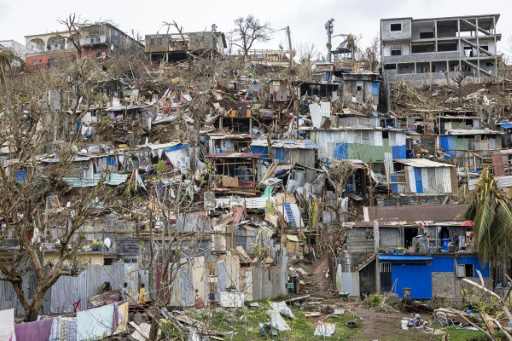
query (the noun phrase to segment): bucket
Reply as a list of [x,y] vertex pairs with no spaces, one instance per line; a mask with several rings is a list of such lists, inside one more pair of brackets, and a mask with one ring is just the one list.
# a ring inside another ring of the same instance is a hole
[[402,288],[403,298],[408,299],[412,298],[411,297],[412,288]]
[[448,250],[448,245],[451,241],[451,238],[446,238],[442,239],[443,250],[446,251]]

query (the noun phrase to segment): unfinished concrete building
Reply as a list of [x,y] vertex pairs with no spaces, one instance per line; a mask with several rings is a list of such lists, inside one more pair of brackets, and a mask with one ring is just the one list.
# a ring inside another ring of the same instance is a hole
[[381,49],[384,81],[387,86],[402,79],[416,85],[421,85],[425,81],[434,82],[454,77],[456,72],[462,71],[467,78],[473,78],[474,83],[480,81],[480,77],[492,77],[497,75],[498,58],[497,43],[501,38],[501,34],[497,34],[496,27],[500,14],[452,17],[423,19],[403,18],[381,19]]
[[[213,31],[193,32],[188,32],[180,34],[167,34],[145,35],[145,52],[151,62],[155,63],[166,62],[175,62],[187,58],[187,53],[191,53],[199,56],[204,55],[209,56],[211,53],[219,55],[223,55],[227,46],[226,39],[224,33],[211,30]],[[214,24],[211,28],[215,28]]]

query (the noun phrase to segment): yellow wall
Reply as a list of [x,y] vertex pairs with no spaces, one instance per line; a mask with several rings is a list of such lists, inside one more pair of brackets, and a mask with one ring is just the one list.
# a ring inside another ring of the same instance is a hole
[[[97,254],[90,253],[88,254],[84,254],[80,255],[80,258],[86,261],[87,263],[95,265],[104,265],[104,256],[102,253],[98,252]],[[46,253],[44,256],[44,263],[46,263],[50,262],[54,263],[58,262],[59,258],[59,254],[55,253]]]

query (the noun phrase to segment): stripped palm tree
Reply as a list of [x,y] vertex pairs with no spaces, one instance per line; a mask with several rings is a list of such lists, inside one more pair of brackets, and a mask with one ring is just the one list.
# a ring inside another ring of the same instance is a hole
[[351,34],[347,34],[349,35],[343,35],[346,36],[346,37],[342,43],[341,42],[338,48],[339,49],[343,47],[349,49],[351,52],[351,59],[354,60],[355,60],[355,55],[358,48],[357,45],[357,39]]
[[469,194],[469,204],[467,208],[460,216],[461,219],[474,221],[474,239],[478,252],[479,257],[482,262],[491,261],[493,264],[497,259],[499,254],[501,253],[504,269],[506,269],[506,260],[512,245],[512,205],[510,200],[501,189],[499,189],[496,181],[488,166],[482,170],[479,181],[474,188]]
[[0,85],[5,85],[7,77],[7,71],[12,72],[11,65],[12,60],[12,56],[10,52],[4,50],[0,50]]

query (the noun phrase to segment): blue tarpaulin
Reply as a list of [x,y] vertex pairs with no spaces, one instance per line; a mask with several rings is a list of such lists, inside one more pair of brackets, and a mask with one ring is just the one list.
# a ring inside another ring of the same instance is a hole
[[509,129],[512,128],[512,123],[508,122],[503,122],[505,123],[498,123],[501,127],[505,129]]

